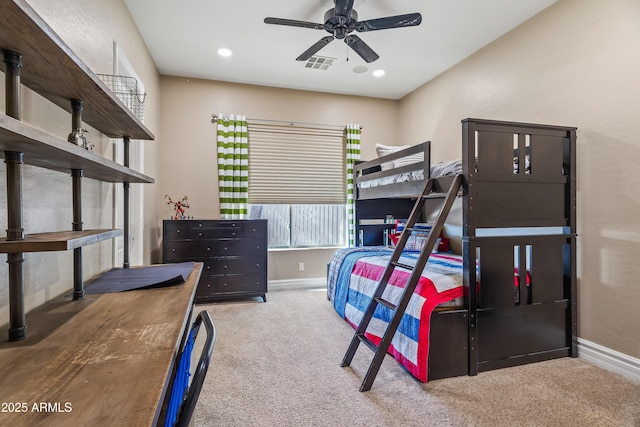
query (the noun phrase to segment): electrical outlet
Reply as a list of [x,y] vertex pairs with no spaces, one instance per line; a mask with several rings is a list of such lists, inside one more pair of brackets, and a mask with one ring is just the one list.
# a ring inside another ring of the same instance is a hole
[[304,267],[305,267],[303,262],[299,262],[298,266],[299,270],[300,271],[304,271]]

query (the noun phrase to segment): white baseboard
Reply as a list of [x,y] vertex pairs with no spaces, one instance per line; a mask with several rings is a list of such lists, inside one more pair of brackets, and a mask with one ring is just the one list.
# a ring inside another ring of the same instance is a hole
[[583,359],[606,370],[616,373],[635,381],[640,382],[640,360],[584,339],[578,338],[578,356]]
[[323,287],[326,288],[327,281],[327,277],[320,277],[316,278],[295,279],[277,280],[272,280],[268,282],[268,290],[281,290],[304,289],[311,289]]

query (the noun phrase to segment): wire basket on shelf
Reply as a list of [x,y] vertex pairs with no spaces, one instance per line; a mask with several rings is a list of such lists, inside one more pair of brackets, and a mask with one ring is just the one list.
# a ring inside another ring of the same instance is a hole
[[139,90],[137,81],[134,77],[103,74],[96,74],[109,88],[140,121],[144,121],[144,106],[146,94]]

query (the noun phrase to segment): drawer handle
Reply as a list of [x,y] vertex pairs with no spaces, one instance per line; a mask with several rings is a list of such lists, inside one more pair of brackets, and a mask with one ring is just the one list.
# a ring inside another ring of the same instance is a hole
[[223,268],[226,269],[228,268],[227,265],[224,265]]
[[200,238],[202,236],[202,232],[199,232],[198,235]]
[[212,249],[209,247],[207,247],[207,251],[210,251]]
[[177,229],[176,232],[179,233],[182,231],[179,229]]
[[227,283],[224,283],[223,286],[226,287],[228,286]]
[[174,248],[173,247],[172,252],[175,252],[177,250]]
[[259,269],[260,265],[261,264],[256,264],[256,268],[257,266]]
[[202,223],[200,223],[199,222],[198,227],[202,227]]
[[227,251],[228,250],[227,247],[224,247],[224,250]]
[[206,267],[207,270],[210,270],[211,267],[208,265]]

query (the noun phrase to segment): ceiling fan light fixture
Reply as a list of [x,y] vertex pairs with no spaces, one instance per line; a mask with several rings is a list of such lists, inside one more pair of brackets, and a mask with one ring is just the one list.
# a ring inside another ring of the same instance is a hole
[[358,15],[354,7],[354,0],[334,0],[334,7],[328,10],[324,16],[324,23],[318,23],[293,19],[270,17],[263,18],[266,24],[271,24],[327,31],[330,35],[324,37],[310,47],[297,57],[297,61],[306,61],[328,44],[334,40],[342,40],[362,58],[365,62],[370,63],[375,61],[380,57],[368,44],[353,32],[368,32],[396,28],[408,27],[420,25],[422,18],[421,13],[414,13],[398,15],[359,21]]
[[233,52],[232,53],[231,49],[225,47],[221,47],[217,49],[218,56],[219,55],[223,57],[228,57],[232,56]]

